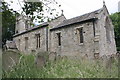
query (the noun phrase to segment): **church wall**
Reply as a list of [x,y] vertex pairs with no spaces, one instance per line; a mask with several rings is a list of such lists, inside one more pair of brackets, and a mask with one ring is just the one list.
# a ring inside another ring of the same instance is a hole
[[[96,13],[92,14],[94,15],[99,19],[95,21],[93,26],[93,22],[86,22],[81,24],[79,23],[74,24],[50,31],[50,29],[54,28],[55,27],[62,22],[65,18],[64,16],[57,18],[59,19],[54,20],[51,22],[49,22],[49,26],[47,27],[43,27],[38,29],[21,35],[16,37],[14,37],[14,39],[19,50],[25,53],[30,53],[34,51],[48,51],[55,52],[59,55],[64,56],[74,56],[78,57],[80,56],[84,56],[86,55],[90,57],[88,58],[95,58],[93,57],[97,54],[100,57],[104,55],[108,55],[115,54],[116,52],[116,46],[115,42],[114,29],[111,20],[109,19],[109,15],[107,12],[106,8],[104,7],[101,11],[101,12]],[[15,28],[19,30],[19,32],[24,31],[25,31],[25,27],[21,27],[26,25],[24,23],[22,20],[19,24],[16,25],[20,27]],[[36,34],[40,33],[40,48],[36,48],[37,43],[36,38]],[[80,43],[80,35],[78,30],[82,28],[83,30],[83,43]],[[28,47],[25,51],[25,48],[26,40],[28,40]],[[106,21],[107,15],[109,20],[107,23]],[[107,40],[107,38],[110,38],[110,41]],[[60,32],[60,36],[58,38],[58,36]],[[105,26],[108,25],[108,27]],[[94,28],[95,26],[95,30]],[[48,31],[48,35],[47,33]],[[48,45],[48,49],[47,47]],[[29,38],[26,38],[27,37]],[[61,39],[58,39],[59,38]]]
[[[58,55],[67,56],[85,56],[87,54],[89,56],[91,57],[89,58],[93,58],[94,48],[94,37],[93,26],[93,22],[89,22],[82,24],[78,24],[70,25],[70,26],[55,30],[56,31],[51,31],[51,46],[50,44],[51,48],[50,51],[53,51],[58,53]],[[77,32],[77,28],[80,28],[83,27],[83,35],[84,39],[83,37],[84,42],[83,43],[79,43],[78,36],[79,34]],[[61,33],[61,46],[58,46],[58,44],[57,33]]]
[[[96,34],[96,37],[99,36],[98,41],[99,42],[99,50],[96,52],[99,53],[99,55],[100,57],[104,55],[111,55],[111,54],[115,54],[116,53],[116,44],[115,43],[114,29],[111,21],[108,22],[106,22],[106,19],[108,15],[109,20],[110,18],[109,18],[109,14],[107,12],[105,8],[103,9],[103,11],[98,15],[98,19],[96,23],[96,30],[98,30]],[[109,34],[106,32],[108,28],[105,27],[107,23],[107,25],[109,25],[108,27],[109,27],[109,30],[108,31],[110,31],[110,33]],[[108,35],[110,35],[110,41],[107,40]],[[108,35],[105,34],[108,34]]]
[[[113,22],[110,21],[106,22],[106,20],[107,16],[109,20],[110,19],[108,14],[106,10],[105,12],[105,8],[104,10],[99,16],[99,22],[97,24],[100,28],[100,41],[99,39],[100,43],[100,56],[107,55],[115,54],[116,52],[116,46],[115,41],[114,30],[113,25],[111,23]],[[110,39],[110,41],[107,40],[108,35],[109,35]],[[105,27],[108,25],[109,25],[108,28]],[[107,30],[110,32],[108,34],[107,32]],[[107,29],[109,28],[109,30]]]
[[[21,51],[25,53],[31,53],[33,51],[39,50],[39,51],[42,50],[42,51],[46,51],[46,27],[43,27],[43,28],[37,29],[38,30],[32,31],[32,32],[28,32],[28,33],[18,36],[13,39],[15,40],[17,47]],[[36,45],[37,45],[37,41],[36,41],[36,34],[40,34],[40,48],[36,48]],[[28,37],[28,49],[25,50],[25,37]],[[20,40],[20,41],[19,40]],[[20,42],[20,43],[19,43]]]
[[56,19],[51,21],[50,23],[49,21],[49,25],[48,28],[49,26],[48,31],[48,51],[50,51],[51,47],[50,48],[51,42],[51,38],[52,38],[50,33],[50,29],[54,28],[55,27],[60,24],[60,23],[66,19],[64,15],[62,15]]

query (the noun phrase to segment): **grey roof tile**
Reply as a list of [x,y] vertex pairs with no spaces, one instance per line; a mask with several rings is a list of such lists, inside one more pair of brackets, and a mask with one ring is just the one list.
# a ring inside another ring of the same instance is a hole
[[100,9],[99,9],[95,11],[89,13],[76,17],[69,19],[64,20],[64,21],[54,28],[50,29],[53,30],[54,29],[63,27],[69,25],[83,21],[88,20],[93,18],[97,18],[96,14],[99,14],[101,12],[102,8]]

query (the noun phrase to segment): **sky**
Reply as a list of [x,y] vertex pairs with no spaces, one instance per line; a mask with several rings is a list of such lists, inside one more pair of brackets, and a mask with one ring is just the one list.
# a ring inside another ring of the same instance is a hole
[[[70,18],[82,15],[83,14],[88,13],[101,8],[103,7],[103,0],[56,0],[59,1],[59,4],[60,2],[64,11],[64,15],[68,18]],[[118,12],[118,3],[120,0],[104,0],[110,14],[117,12]]]
[[[64,12],[63,13],[67,19],[82,15],[86,13],[88,13],[94,11],[103,7],[103,0],[54,0],[57,1],[60,5],[61,3],[61,6],[60,10],[61,8]],[[120,0],[104,0],[110,14],[117,12],[118,12],[118,3]],[[15,9],[13,10],[21,10],[20,3],[19,5],[18,0],[4,0],[8,2],[12,1],[15,3],[10,7],[13,8]]]

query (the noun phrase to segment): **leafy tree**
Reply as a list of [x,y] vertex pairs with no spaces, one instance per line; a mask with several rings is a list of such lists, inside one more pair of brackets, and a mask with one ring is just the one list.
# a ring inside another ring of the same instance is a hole
[[120,51],[120,12],[116,12],[116,13],[110,15],[111,18],[114,26],[115,32],[115,38],[116,42],[117,50]]
[[[54,10],[55,11],[57,10],[54,8],[50,8],[52,7],[48,5],[52,3],[54,4],[54,3],[58,5],[58,3],[53,0],[43,0],[40,2],[41,1],[37,2],[29,2],[25,0],[24,1],[22,4],[24,4],[24,6],[19,5],[22,7],[22,13],[19,13],[30,18],[32,22],[36,19],[39,19],[38,23],[39,22],[44,22],[45,19],[49,20],[48,21],[52,20],[52,19],[57,17],[59,13],[60,12],[56,12],[56,15],[54,14]],[[2,13],[1,11],[2,15],[2,33],[3,31],[2,36],[2,45],[4,45],[7,39],[8,40],[12,40],[12,37],[15,32],[15,28],[16,16],[20,15],[19,14],[16,10],[15,12],[14,10],[9,8],[10,4],[9,4],[6,2],[2,2],[2,8],[1,6],[2,10]],[[49,14],[54,16],[53,18],[48,17],[50,16],[45,16],[44,12],[45,13],[48,12]],[[13,3],[13,1],[10,2]],[[19,4],[21,4],[20,1]],[[37,15],[34,14],[37,13]],[[59,7],[61,6],[60,4]]]
[[[27,16],[30,17],[31,21],[36,20],[36,19],[40,21],[37,22],[44,22],[47,18],[47,21],[51,21],[51,20],[56,18],[57,16],[58,18],[58,14],[59,16],[61,12],[62,14],[62,10],[61,9],[60,13],[59,13],[54,6],[53,8],[52,5],[58,5],[56,7],[61,7],[61,5],[60,5],[54,0],[45,0],[34,2],[29,2],[29,0],[28,0],[23,3],[24,5],[22,8],[23,12],[21,13],[23,13]],[[47,15],[44,14],[48,13],[47,14]],[[49,6],[50,4],[51,6]],[[38,15],[35,15],[36,14]],[[51,16],[53,17],[50,17]]]
[[15,11],[12,10],[14,9],[10,9],[9,10],[8,5],[6,2],[2,2],[2,8],[1,6],[2,10],[2,44],[4,45],[7,39],[8,40],[12,40],[12,35],[14,34],[15,30],[15,25],[16,17],[15,19],[16,15],[17,15],[19,14]]
[[[23,11],[25,14],[25,15],[30,17],[32,22],[35,18],[34,13],[35,12],[39,12],[43,11],[43,7],[41,2],[25,2],[24,5],[24,7],[22,7]],[[36,17],[41,19],[43,17]]]

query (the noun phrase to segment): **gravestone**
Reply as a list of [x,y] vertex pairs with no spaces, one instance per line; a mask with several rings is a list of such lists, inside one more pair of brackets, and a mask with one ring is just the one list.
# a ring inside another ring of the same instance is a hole
[[104,55],[100,57],[100,61],[102,61],[103,68],[104,67],[106,67],[106,63],[108,59],[109,58],[105,55]]
[[35,63],[38,68],[41,67],[45,66],[46,62],[47,64],[48,58],[48,52],[46,51],[40,51],[36,54]]
[[49,61],[55,61],[56,59],[56,54],[57,56],[56,52],[50,52],[49,57]]
[[112,65],[112,62],[114,58],[113,56],[110,56],[106,62],[106,67],[107,69],[111,69]]
[[3,70],[7,71],[8,70],[12,69],[12,67],[16,65],[19,61],[20,56],[20,52],[17,50],[7,50],[3,52],[2,55],[2,66]]
[[56,61],[57,59],[58,61],[62,59],[61,55],[57,55],[56,57]]
[[88,54],[85,54],[82,58],[82,60],[87,60],[88,58]]
[[119,61],[120,59],[120,52],[119,50],[116,54],[116,57]]

